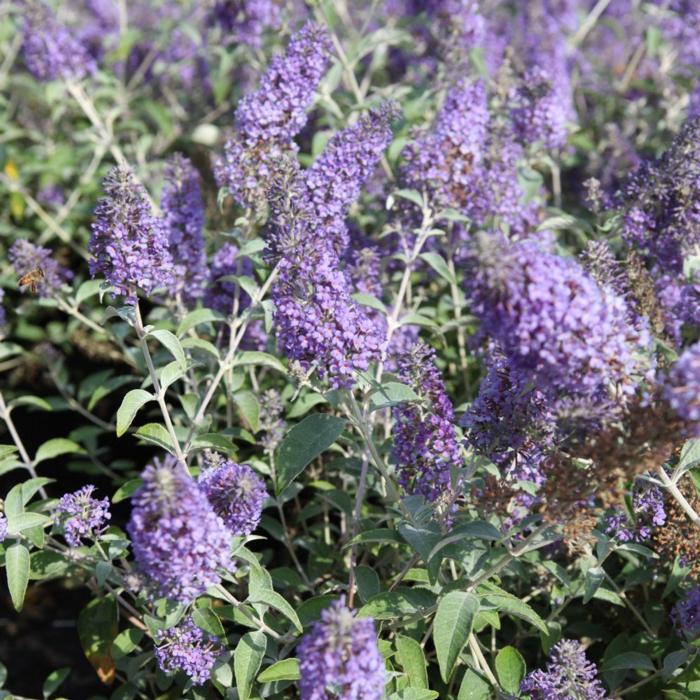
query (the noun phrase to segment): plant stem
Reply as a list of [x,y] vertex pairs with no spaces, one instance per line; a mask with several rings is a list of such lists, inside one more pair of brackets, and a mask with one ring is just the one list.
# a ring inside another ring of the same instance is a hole
[[[361,511],[366,489],[366,485],[369,462],[367,454],[363,455],[360,477],[355,498],[352,524],[350,534],[352,540],[358,534]],[[350,572],[348,587],[348,607],[352,608],[353,604],[356,587],[356,545],[352,544],[350,550],[350,562],[349,566]]]
[[[13,440],[18,449],[24,466],[33,478],[39,478],[34,465],[17,430],[11,417],[11,411],[5,402],[2,392],[0,390],[0,417],[4,421]],[[48,495],[43,485],[39,490],[43,499],[48,499]]]
[[178,460],[184,465],[186,465],[186,458],[181,448],[170,416],[168,407],[165,401],[165,393],[160,384],[147,342],[147,335],[144,328],[138,300],[134,306],[134,326],[153,385],[157,401],[160,407],[164,422],[169,435]]
[[351,390],[348,393],[352,416],[355,424],[362,436],[371,457],[374,465],[383,477],[386,484],[388,496],[392,502],[396,502],[402,513],[409,521],[413,521],[412,515],[400,498],[400,495],[392,479],[390,474],[379,453],[373,440],[356,399]]
[[471,632],[468,641],[470,649],[479,667],[486,676],[492,685],[496,688],[500,687],[498,682],[480,648],[477,640],[473,632]]
[[205,413],[218,387],[226,373],[233,366],[235,354],[244,336],[251,318],[253,310],[260,304],[278,275],[279,266],[276,266],[272,271],[253,299],[250,305],[243,314],[232,323],[230,331],[232,339],[226,357],[220,363],[217,372],[210,382],[205,395],[194,417],[185,442],[184,453],[188,454],[196,429],[202,421]]
[[594,27],[598,20],[606,10],[611,1],[612,0],[598,0],[597,4],[592,9],[575,34],[571,40],[571,45],[574,49],[579,46]]
[[469,584],[466,590],[471,591],[475,589],[481,584],[507,567],[513,561],[529,551],[533,551],[545,545],[547,543],[541,543],[535,546],[532,544],[535,538],[552,526],[548,523],[544,523],[535,529],[520,545],[508,553],[494,565],[488,569]]
[[696,512],[678,488],[676,481],[669,478],[662,466],[657,468],[657,472],[664,487],[669,492],[682,508],[688,517],[696,526],[700,527],[700,517]]

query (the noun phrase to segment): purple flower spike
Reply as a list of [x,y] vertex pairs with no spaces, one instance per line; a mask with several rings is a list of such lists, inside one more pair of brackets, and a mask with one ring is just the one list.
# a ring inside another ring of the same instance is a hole
[[268,496],[264,482],[249,465],[243,465],[221,458],[212,461],[199,477],[199,483],[214,510],[222,519],[231,532],[236,536],[248,535],[256,529],[260,521],[264,502]]
[[94,72],[96,68],[95,62],[86,50],[57,19],[52,9],[40,0],[28,0],[22,3],[24,10],[23,17],[24,21],[22,29],[23,35],[22,51],[27,68],[37,80],[46,82],[58,79],[78,80]]
[[357,619],[343,601],[339,599],[321,613],[321,619],[313,624],[311,631],[302,638],[297,650],[300,664],[300,688],[301,700],[327,700],[331,697],[341,697],[345,700],[379,700],[383,697],[386,680],[384,660],[379,652],[372,618]]
[[309,200],[319,226],[323,226],[325,237],[330,239],[338,253],[348,246],[348,233],[344,221],[348,208],[359,196],[363,185],[375,170],[382,154],[388,146],[392,138],[390,123],[399,117],[398,106],[387,103],[362,118],[355,124],[337,133],[329,142],[323,152],[304,174],[304,178]]
[[6,537],[8,528],[8,523],[6,517],[0,514],[0,542],[3,542]]
[[521,684],[521,691],[529,694],[531,700],[571,700],[575,698],[582,700],[604,700],[608,697],[601,683],[597,678],[597,667],[587,659],[580,641],[564,639],[557,643],[553,648],[545,671],[537,670],[528,674]]
[[223,648],[217,638],[208,634],[198,627],[190,617],[179,625],[157,633],[155,654],[158,665],[162,671],[168,673],[183,672],[190,678],[194,685],[201,685],[208,681],[216,659],[223,652]]
[[696,587],[689,590],[683,599],[676,604],[672,610],[671,617],[676,633],[680,636],[684,636],[691,641],[697,638],[700,633],[700,588]]
[[327,67],[330,48],[329,40],[323,29],[309,22],[290,40],[285,56],[276,56],[272,61],[257,91],[243,98],[240,102],[235,114],[235,134],[226,144],[223,157],[215,164],[215,176],[220,187],[226,187],[240,205],[252,205],[264,189],[264,184],[274,169],[273,163],[285,152],[297,150],[292,138],[306,125],[307,113],[319,82]]
[[173,292],[182,294],[184,301],[190,302],[203,296],[207,278],[204,232],[204,204],[201,191],[199,174],[190,161],[180,154],[175,154],[168,162],[165,173],[166,182],[161,199],[161,207],[169,233],[169,246],[174,265],[173,272]]
[[676,413],[685,420],[694,424],[700,423],[700,342],[686,349],[670,370],[664,391],[664,396]]
[[24,239],[17,239],[9,250],[8,257],[18,275],[23,276],[37,269],[41,270],[43,275],[34,285],[28,284],[22,287],[23,292],[35,292],[41,297],[48,298],[56,295],[60,290],[61,286],[72,279],[73,275],[71,271],[63,267],[53,258],[50,250],[41,246],[37,246]]
[[440,373],[435,364],[435,351],[420,342],[399,359],[399,377],[421,397],[421,403],[401,403],[393,409],[394,426],[392,432],[394,443],[393,452],[397,467],[399,483],[410,492],[420,494],[433,503],[451,491],[451,468],[461,466],[462,460],[454,426],[455,416]]
[[190,603],[209,586],[220,583],[219,568],[231,570],[230,533],[219,516],[214,512],[205,495],[174,457],[168,456],[162,461],[156,460],[144,470],[142,477],[143,483],[132,499],[132,513],[127,529],[132,541],[135,558],[139,569],[151,580],[157,594],[184,603]]
[[145,190],[129,171],[116,166],[110,171],[103,184],[105,194],[95,209],[89,248],[93,258],[90,262],[91,275],[102,274],[118,293],[126,296],[129,303],[136,303],[136,288],[141,288],[147,295],[157,288],[172,286],[173,268],[169,245],[169,235],[168,228],[163,220],[153,215]]
[[218,0],[211,11],[212,18],[234,42],[246,44],[253,47],[260,47],[265,30],[277,28],[281,21],[281,10],[278,0]]
[[639,354],[649,346],[650,338],[645,328],[638,329],[629,323],[630,313],[625,301],[609,288],[601,287],[573,260],[560,257],[543,249],[538,242],[530,240],[510,244],[495,236],[483,234],[477,237],[468,277],[473,311],[482,322],[482,331],[495,340],[512,367],[526,373],[544,395],[577,397],[602,405],[612,398],[619,402],[633,392],[647,367]]
[[73,493],[66,494],[61,497],[55,511],[57,519],[63,528],[65,539],[71,547],[77,547],[82,544],[82,540],[96,537],[102,530],[107,522],[111,517],[109,510],[109,499],[105,498],[100,500],[93,498],[92,494],[96,487],[92,485],[87,485]]

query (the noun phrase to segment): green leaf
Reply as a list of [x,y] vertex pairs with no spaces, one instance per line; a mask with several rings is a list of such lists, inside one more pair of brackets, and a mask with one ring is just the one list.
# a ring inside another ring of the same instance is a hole
[[456,278],[449,268],[446,262],[442,256],[435,252],[425,252],[419,256],[428,263],[433,270],[450,284],[457,284]]
[[18,612],[22,610],[25,595],[29,579],[30,563],[30,558],[29,551],[23,544],[19,543],[12,544],[6,551],[5,556],[6,575],[8,588],[14,607]]
[[630,670],[628,669],[655,671],[654,665],[647,655],[637,652],[630,651],[622,653],[611,658],[604,662],[600,670],[604,672],[619,670]]
[[111,655],[112,645],[118,634],[118,615],[116,599],[110,597],[92,599],[78,616],[77,627],[81,644],[86,657],[93,667],[102,683],[111,683],[115,677],[116,669],[114,661]]
[[158,423],[149,423],[139,427],[135,434],[147,442],[154,444],[166,450],[172,454],[175,454],[175,450],[168,432],[164,426]]
[[277,370],[286,375],[286,369],[277,358],[267,353],[256,351],[245,351],[237,354],[234,364],[237,365],[254,365],[267,366]]
[[297,630],[302,634],[303,628],[297,614],[289,603],[278,593],[273,590],[262,588],[257,588],[253,591],[251,591],[248,602],[255,603],[262,603],[271,606],[280,612],[291,621]]
[[435,691],[424,689],[410,688],[406,688],[390,695],[388,700],[435,700],[439,697],[439,693]]
[[486,604],[493,607],[499,611],[525,620],[534,626],[543,633],[547,633],[547,627],[544,621],[528,604],[513,596],[504,592],[492,593],[490,592],[482,596],[482,604]]
[[85,450],[79,445],[71,440],[63,438],[55,438],[43,443],[38,449],[34,461],[35,466],[41,462],[64,454],[85,454]]
[[197,608],[192,614],[192,619],[197,626],[211,635],[223,639],[226,635],[222,624],[219,618],[211,608]]
[[425,611],[435,603],[435,595],[427,589],[398,587],[394,590],[380,593],[369,600],[358,612],[358,617],[371,617],[378,620],[388,620]]
[[257,678],[258,682],[263,683],[282,681],[295,681],[300,678],[299,663],[296,658],[287,658],[273,664],[260,673]]
[[14,445],[8,444],[2,444],[0,447],[0,459],[4,459],[17,452],[18,448]]
[[267,646],[267,637],[260,631],[245,633],[240,640],[234,652],[234,672],[239,700],[249,700],[253,682],[260,668]]
[[18,515],[24,511],[24,502],[22,494],[22,490],[23,484],[20,483],[13,486],[6,496],[4,504],[4,514],[9,518]]
[[421,645],[413,638],[402,635],[398,635],[395,642],[399,662],[406,673],[408,677],[410,687],[428,689],[428,681],[426,661]]
[[145,404],[155,399],[154,395],[142,389],[135,389],[128,392],[125,396],[117,412],[117,422],[116,433],[118,437],[122,436],[128,429],[137,413]]
[[404,544],[404,540],[396,530],[385,528],[375,528],[360,533],[349,542],[347,546],[362,543]]
[[393,192],[393,196],[402,198],[412,202],[421,208],[425,207],[425,203],[423,197],[420,192],[410,189],[400,189]]
[[157,371],[158,380],[162,391],[164,391],[183,376],[186,372],[177,361],[173,361]]
[[302,394],[294,403],[287,415],[288,420],[299,418],[306,414],[313,407],[320,404],[327,403],[327,401],[321,394],[308,392]]
[[143,630],[130,628],[117,635],[112,644],[112,649],[111,654],[114,659],[119,659],[125,657],[138,648],[139,644],[143,638],[144,634]]
[[686,441],[682,448],[678,466],[680,470],[684,471],[696,465],[700,460],[700,439],[696,438]]
[[374,569],[368,566],[361,565],[356,568],[355,574],[356,576],[356,583],[360,599],[365,603],[372,597],[381,591],[381,585],[378,575]]
[[76,306],[78,306],[87,299],[98,294],[103,281],[99,279],[91,279],[82,283],[78,289],[75,296]]
[[370,396],[370,412],[375,411],[380,409],[394,406],[404,402],[421,400],[420,398],[410,386],[398,382],[390,381],[375,390]]
[[232,397],[246,421],[252,432],[257,432],[259,428],[259,423],[260,405],[255,393],[246,390],[234,393]]
[[603,582],[605,578],[605,572],[602,567],[592,567],[585,573],[583,603],[586,604],[593,598]]
[[385,305],[380,300],[373,296],[362,293],[353,293],[352,298],[361,305],[378,310],[385,315],[387,315],[387,310]]
[[178,326],[177,331],[177,336],[181,337],[191,329],[200,324],[215,322],[221,322],[225,321],[225,317],[221,314],[210,309],[203,308],[189,312],[182,320]]
[[439,602],[433,626],[433,635],[441,677],[447,683],[453,671],[456,662],[472,630],[474,617],[479,607],[479,600],[472,594],[461,591],[452,591],[444,596]]
[[311,414],[290,430],[284,438],[278,449],[276,458],[277,468],[277,479],[276,490],[277,494],[281,493],[304,469],[310,462],[332,445],[342,433],[346,424],[346,420],[327,414]]
[[117,503],[125,500],[135,493],[137,489],[141,486],[143,482],[139,477],[128,481],[121,486],[115,493],[112,498],[112,503]]
[[217,657],[211,673],[211,679],[216,683],[226,688],[231,688],[233,685],[233,670],[231,661],[232,657],[232,652],[228,651]]
[[520,689],[520,685],[526,673],[526,665],[524,660],[520,653],[513,646],[506,646],[498,652],[495,661],[496,674],[500,684],[505,691],[512,694],[517,695]]
[[467,669],[462,681],[457,698],[457,700],[489,700],[491,697],[491,688],[488,682],[471,669]]
[[119,388],[134,381],[134,378],[129,376],[121,376],[119,377],[113,377],[96,387],[93,392],[88,403],[87,408],[91,411],[100,400],[114,391]]
[[7,526],[9,535],[15,535],[25,530],[35,527],[42,527],[52,522],[52,519],[39,513],[31,512],[23,512],[8,518]]
[[47,411],[52,411],[53,409],[51,405],[46,400],[36,396],[27,395],[25,396],[19,397],[9,402],[8,406],[13,407],[22,405],[31,406]]
[[187,362],[185,354],[179,340],[176,335],[169,331],[164,329],[158,329],[150,332],[149,335],[157,339],[173,356],[184,371],[187,367]]
[[195,437],[192,441],[192,450],[205,449],[213,449],[224,453],[230,456],[236,455],[236,447],[229,437],[216,433],[204,433]]
[[55,481],[54,479],[43,477],[35,477],[24,482],[21,489],[22,501],[25,506],[29,503],[35,494],[44,486]]
[[51,672],[44,682],[42,690],[44,700],[48,700],[52,694],[56,691],[72,671],[70,667],[65,667]]
[[218,361],[220,360],[220,354],[218,348],[210,342],[200,338],[186,337],[182,342],[182,348],[189,349],[199,350],[210,355]]

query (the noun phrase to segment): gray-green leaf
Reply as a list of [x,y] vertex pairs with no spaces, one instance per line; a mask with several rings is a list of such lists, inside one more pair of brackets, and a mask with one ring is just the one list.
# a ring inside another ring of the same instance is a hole
[[436,649],[440,673],[444,681],[447,682],[454,668],[455,663],[465,644],[472,629],[473,620],[479,606],[479,600],[472,594],[461,591],[452,591],[443,597],[439,602],[433,626],[433,637]]
[[256,631],[245,634],[240,640],[234,652],[234,672],[239,700],[249,700],[253,682],[260,668],[267,646],[267,640],[263,632]]
[[524,659],[514,647],[510,646],[506,646],[498,652],[495,661],[496,672],[499,682],[505,691],[514,695],[519,693],[520,685],[526,673],[526,665]]
[[281,493],[303,470],[310,462],[332,445],[343,432],[346,420],[326,414],[317,414],[308,416],[287,433],[277,451],[277,478],[276,493]]
[[5,555],[6,574],[8,587],[14,607],[18,612],[22,610],[25,595],[29,578],[30,564],[30,558],[29,551],[22,543],[15,543],[8,548]]
[[116,433],[118,437],[122,436],[128,429],[137,413],[145,404],[155,399],[152,394],[142,389],[135,389],[128,392],[125,396],[117,412],[117,420]]

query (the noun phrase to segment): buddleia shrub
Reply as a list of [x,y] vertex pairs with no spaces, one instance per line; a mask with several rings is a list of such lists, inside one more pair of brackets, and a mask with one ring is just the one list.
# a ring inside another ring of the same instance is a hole
[[[695,698],[699,692],[700,383],[700,232],[699,9],[692,2],[549,0],[324,1],[106,2],[19,0],[4,5],[0,21],[2,103],[0,251],[0,563],[5,572],[2,620],[36,623],[36,632],[0,644],[1,697],[188,698],[340,700]],[[41,626],[52,624],[38,600],[61,600],[67,648],[79,645],[86,659],[56,668]]]

